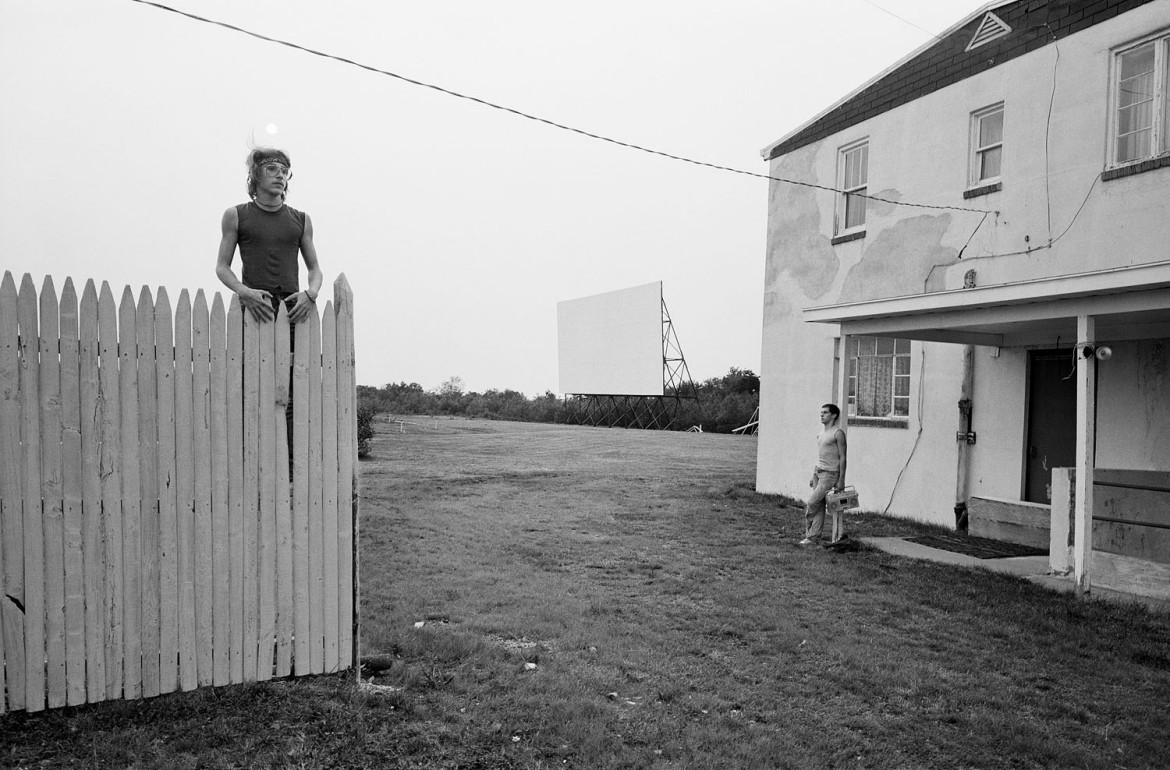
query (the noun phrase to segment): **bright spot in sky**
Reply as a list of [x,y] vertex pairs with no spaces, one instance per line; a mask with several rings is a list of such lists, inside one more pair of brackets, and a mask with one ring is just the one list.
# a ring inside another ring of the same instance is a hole
[[268,123],[266,126],[266,132],[271,136],[277,134],[278,129],[276,125],[272,123]]

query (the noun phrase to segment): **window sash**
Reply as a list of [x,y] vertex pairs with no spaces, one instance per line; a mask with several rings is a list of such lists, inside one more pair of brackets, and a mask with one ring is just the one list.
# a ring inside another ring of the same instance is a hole
[[1112,163],[1122,164],[1148,159],[1168,150],[1167,126],[1170,121],[1170,108],[1165,92],[1169,78],[1167,49],[1170,41],[1164,36],[1115,54],[1112,157]]
[[1002,172],[1004,113],[1004,106],[1000,104],[972,113],[970,185],[982,184],[1000,177]]
[[841,189],[839,219],[841,230],[846,231],[864,226],[866,218],[866,211],[868,172],[868,141],[842,150],[840,154],[840,174],[839,185]]

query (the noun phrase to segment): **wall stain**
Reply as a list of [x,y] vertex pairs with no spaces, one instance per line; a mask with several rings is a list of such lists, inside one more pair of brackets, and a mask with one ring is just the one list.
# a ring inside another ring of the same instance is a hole
[[[818,195],[825,194],[812,188],[772,181],[769,190],[769,220],[765,277],[765,291],[773,291],[784,275],[795,281],[803,293],[811,299],[819,299],[829,290],[841,266],[828,236],[823,235]],[[814,179],[815,147],[810,146],[792,153],[773,166],[773,173],[777,176],[799,180]]]
[[790,301],[776,292],[765,292],[764,298],[763,311],[763,316],[766,322],[780,320],[788,317],[793,314],[793,307]]
[[1167,406],[1170,401],[1170,354],[1166,340],[1154,340],[1136,344],[1135,348],[1137,362],[1136,380],[1138,393],[1144,398],[1145,423],[1150,429],[1145,445],[1153,449],[1150,460],[1157,460],[1157,447],[1170,445],[1170,410]]
[[895,189],[891,188],[869,194],[884,200],[877,200],[871,199],[867,201],[867,218],[878,217],[888,217],[893,215],[898,208],[893,202],[901,201],[902,197],[900,192]]
[[920,293],[924,291],[924,283],[933,266],[954,262],[958,256],[958,249],[942,246],[942,240],[950,226],[952,216],[948,214],[915,216],[898,221],[893,226],[879,231],[864,251],[862,258],[847,274],[838,302],[847,302]]

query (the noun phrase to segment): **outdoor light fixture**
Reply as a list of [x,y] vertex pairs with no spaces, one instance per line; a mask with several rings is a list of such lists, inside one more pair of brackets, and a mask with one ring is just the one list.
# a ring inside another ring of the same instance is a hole
[[1112,356],[1112,351],[1111,347],[1103,345],[1097,346],[1087,343],[1080,346],[1081,357],[1086,359],[1094,357],[1101,361],[1108,361]]

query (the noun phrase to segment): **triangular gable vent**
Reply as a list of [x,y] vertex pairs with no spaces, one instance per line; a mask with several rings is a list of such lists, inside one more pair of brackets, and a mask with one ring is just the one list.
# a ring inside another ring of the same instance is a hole
[[964,51],[969,51],[1007,35],[1012,31],[1010,27],[992,12],[988,12],[979,26],[975,34]]

